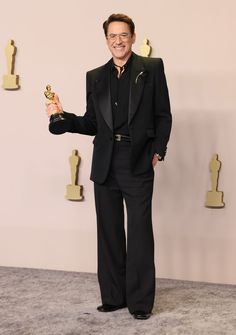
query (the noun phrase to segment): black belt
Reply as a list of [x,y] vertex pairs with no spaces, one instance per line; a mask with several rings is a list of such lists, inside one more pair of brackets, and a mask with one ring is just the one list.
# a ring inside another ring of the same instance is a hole
[[126,135],[116,134],[114,136],[115,141],[119,142],[122,141],[131,142],[131,137]]

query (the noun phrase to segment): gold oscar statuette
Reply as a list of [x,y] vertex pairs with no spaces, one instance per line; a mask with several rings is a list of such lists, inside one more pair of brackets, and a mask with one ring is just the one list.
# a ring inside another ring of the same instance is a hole
[[74,201],[80,201],[84,199],[83,192],[83,186],[79,185],[78,184],[78,172],[80,161],[81,160],[78,154],[78,151],[73,149],[72,154],[69,158],[70,167],[71,173],[71,184],[67,185],[66,190],[66,199]]
[[44,93],[45,97],[50,101],[46,103],[49,104],[54,104],[55,106],[55,113],[50,116],[49,129],[50,132],[57,135],[65,133],[68,129],[69,125],[68,122],[69,121],[65,119],[63,113],[64,115],[63,110],[60,109],[58,105],[58,97],[56,100],[56,95],[52,90],[50,85],[47,85],[46,87],[46,91],[44,91]]
[[20,88],[19,83],[19,76],[14,74],[15,58],[16,52],[16,48],[13,40],[9,40],[9,41],[5,49],[5,52],[7,64],[7,74],[3,76],[3,85],[2,85],[5,90],[16,90]]
[[51,86],[49,85],[46,86],[46,92],[45,90],[44,94],[47,99],[54,101],[53,100],[55,96],[55,94],[56,93],[52,92]]
[[221,163],[218,159],[218,154],[214,154],[210,163],[211,181],[212,190],[207,192],[205,207],[212,208],[222,208],[226,205],[223,201],[223,192],[219,191],[218,192],[218,188],[219,172],[221,167]]

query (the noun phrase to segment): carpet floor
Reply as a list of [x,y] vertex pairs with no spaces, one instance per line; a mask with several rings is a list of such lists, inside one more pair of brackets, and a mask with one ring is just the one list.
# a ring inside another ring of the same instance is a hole
[[230,285],[222,285],[166,279],[158,279],[155,303],[153,314],[150,319],[144,321],[136,320],[130,315],[127,308],[110,313],[97,312],[96,308],[100,303],[100,297],[96,274],[19,268],[0,267],[0,335],[91,335],[95,334],[106,335],[170,335],[174,334],[195,335],[236,335],[236,286]]

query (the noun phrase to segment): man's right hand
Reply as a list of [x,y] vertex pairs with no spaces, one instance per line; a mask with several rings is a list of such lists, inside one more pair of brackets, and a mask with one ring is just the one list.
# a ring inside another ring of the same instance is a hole
[[49,117],[54,114],[57,113],[63,113],[63,109],[58,96],[55,94],[54,98],[52,98],[54,99],[47,102],[46,103],[46,112],[48,116]]

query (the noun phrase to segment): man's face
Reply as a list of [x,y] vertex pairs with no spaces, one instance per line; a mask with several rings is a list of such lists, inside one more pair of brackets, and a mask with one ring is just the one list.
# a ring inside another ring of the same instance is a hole
[[132,45],[135,41],[135,34],[131,35],[131,34],[128,23],[122,22],[116,21],[118,22],[111,22],[108,27],[107,36],[107,44],[110,51],[115,61],[115,60],[126,61],[129,57],[132,51]]

